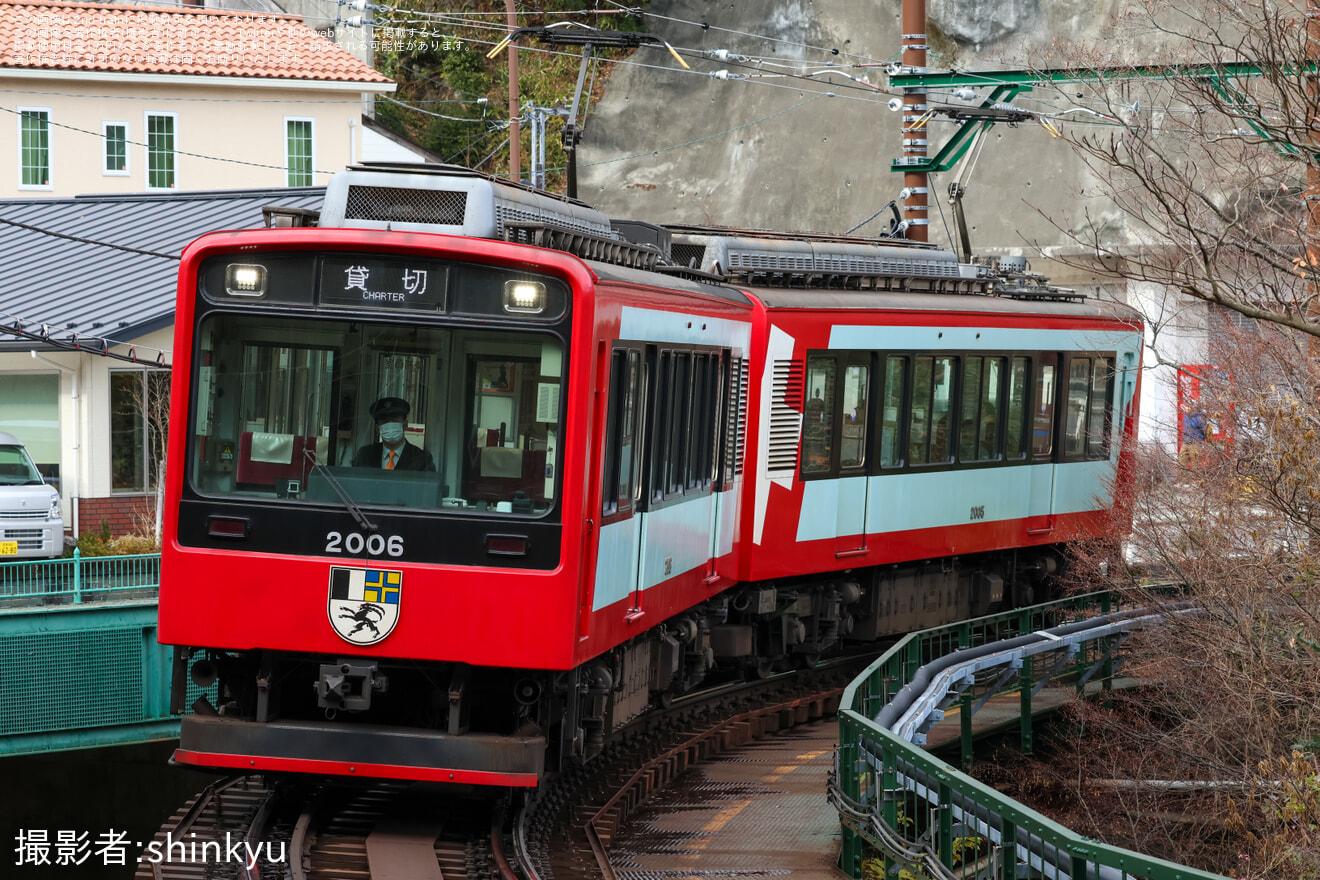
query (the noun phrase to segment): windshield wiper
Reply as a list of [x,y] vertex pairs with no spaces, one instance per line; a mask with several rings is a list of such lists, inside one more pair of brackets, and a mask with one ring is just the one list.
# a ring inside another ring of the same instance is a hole
[[371,533],[378,532],[378,526],[369,520],[365,514],[330,471],[326,465],[320,461],[313,449],[304,449],[304,455],[312,463],[314,471],[319,471],[341,500],[346,508],[361,527]]

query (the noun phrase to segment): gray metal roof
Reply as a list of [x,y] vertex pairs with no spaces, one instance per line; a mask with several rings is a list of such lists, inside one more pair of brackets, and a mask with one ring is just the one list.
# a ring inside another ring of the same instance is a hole
[[[48,323],[52,338],[68,338],[67,328],[81,336],[128,342],[173,323],[179,256],[189,242],[210,231],[264,227],[262,207],[272,205],[321,209],[325,187],[309,187],[152,194],[95,195],[53,199],[0,199],[0,324],[19,320],[28,328]],[[0,333],[0,349],[31,349],[34,344]],[[77,242],[48,232],[90,240]],[[37,229],[20,228],[9,223],[22,223]],[[121,247],[163,255],[130,252]]]

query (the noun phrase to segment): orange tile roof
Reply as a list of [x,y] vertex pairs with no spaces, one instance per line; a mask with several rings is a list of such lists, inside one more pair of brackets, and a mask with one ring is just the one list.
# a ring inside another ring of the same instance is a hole
[[114,5],[87,3],[0,0],[0,68],[17,68],[124,73],[172,74],[374,83],[390,83],[389,79],[292,16],[172,7]]

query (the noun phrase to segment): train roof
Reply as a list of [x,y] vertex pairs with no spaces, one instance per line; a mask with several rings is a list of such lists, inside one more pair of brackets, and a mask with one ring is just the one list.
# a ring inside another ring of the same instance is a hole
[[702,295],[740,304],[752,306],[752,300],[740,289],[711,280],[705,280],[685,274],[675,274],[659,271],[651,271],[610,264],[587,261],[588,265],[601,281],[628,283],[663,287],[669,290]]
[[990,314],[1022,314],[1102,319],[1140,322],[1140,312],[1120,303],[1093,299],[1021,299],[1005,296],[969,293],[942,293],[843,289],[837,290],[748,287],[747,290],[771,310],[894,310],[976,312]]

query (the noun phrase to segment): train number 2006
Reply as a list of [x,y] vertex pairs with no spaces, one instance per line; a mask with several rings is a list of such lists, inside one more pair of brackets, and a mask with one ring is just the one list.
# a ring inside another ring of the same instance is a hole
[[403,537],[399,535],[384,536],[377,534],[367,536],[354,532],[343,535],[337,531],[329,531],[326,537],[325,553],[347,553],[353,555],[360,555],[365,551],[367,555],[378,556],[387,554],[392,557],[402,557],[404,553]]

